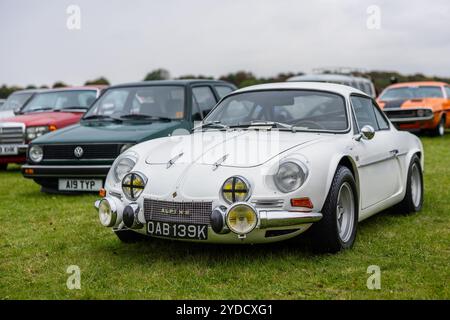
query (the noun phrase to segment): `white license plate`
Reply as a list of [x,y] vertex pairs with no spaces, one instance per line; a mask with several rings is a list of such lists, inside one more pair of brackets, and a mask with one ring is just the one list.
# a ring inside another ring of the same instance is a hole
[[58,188],[61,191],[98,191],[103,187],[103,183],[102,180],[84,179],[59,179],[59,183]]
[[195,224],[175,223],[171,222],[149,221],[147,225],[147,234],[154,236],[171,238],[175,238],[197,240],[208,240],[208,226],[206,225]]
[[18,155],[18,147],[13,145],[0,145],[0,155]]

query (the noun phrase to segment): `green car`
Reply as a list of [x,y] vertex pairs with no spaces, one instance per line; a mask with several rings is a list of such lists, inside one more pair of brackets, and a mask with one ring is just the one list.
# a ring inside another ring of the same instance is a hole
[[23,175],[41,185],[44,192],[89,192],[98,191],[102,188],[109,169],[118,155],[137,143],[174,134],[188,133],[195,125],[199,124],[221,98],[236,89],[234,85],[222,81],[206,80],[175,80],[171,81],[151,81],[111,86],[97,99],[78,124],[47,134],[34,140],[29,148],[26,165],[22,167]]

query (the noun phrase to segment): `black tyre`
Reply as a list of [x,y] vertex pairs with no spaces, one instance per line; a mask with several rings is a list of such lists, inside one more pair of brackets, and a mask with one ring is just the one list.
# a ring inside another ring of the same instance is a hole
[[346,166],[339,166],[334,177],[326,200],[322,210],[323,218],[318,222],[314,223],[311,229],[311,237],[313,249],[318,252],[324,252],[335,253],[345,249],[351,248],[355,240],[358,221],[358,195],[355,180],[351,171]]
[[6,171],[8,166],[8,164],[0,164],[0,171]]
[[445,125],[446,123],[445,116],[442,116],[439,122],[439,123],[436,128],[431,131],[433,132],[431,132],[433,136],[444,136],[445,132]]
[[423,176],[420,159],[417,155],[414,155],[411,160],[408,171],[405,197],[399,204],[394,207],[395,212],[399,212],[405,214],[417,212],[421,210],[423,205]]
[[114,230],[114,232],[116,235],[120,240],[121,241],[125,243],[132,243],[148,240],[148,237],[145,236],[139,233],[129,230]]

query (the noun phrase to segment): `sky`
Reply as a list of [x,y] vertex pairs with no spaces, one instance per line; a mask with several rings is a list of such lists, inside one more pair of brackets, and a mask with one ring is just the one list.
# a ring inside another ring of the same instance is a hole
[[[188,74],[218,76],[241,70],[249,71],[263,78],[283,72],[311,72],[314,68],[329,67],[347,67],[371,70],[384,70],[450,77],[450,0],[359,0],[320,0],[312,1],[290,0],[50,0],[0,0],[0,84],[25,86],[31,84],[48,86],[59,80],[72,85],[81,85],[87,80],[104,76],[113,84],[142,80],[149,71],[158,68],[165,68],[175,77]],[[79,15],[67,11],[72,4],[79,8]]]

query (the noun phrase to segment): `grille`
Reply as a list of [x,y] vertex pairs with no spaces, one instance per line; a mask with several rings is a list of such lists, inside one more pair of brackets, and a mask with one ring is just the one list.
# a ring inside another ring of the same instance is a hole
[[[46,145],[43,147],[44,151],[44,159],[49,160],[61,160],[84,159],[115,159],[119,154],[119,145],[115,144],[92,144],[88,145]],[[79,158],[75,157],[74,151],[76,147],[81,147],[83,150],[83,155]]]
[[417,111],[415,110],[397,110],[395,111],[384,111],[389,118],[406,118],[417,117]]
[[[144,199],[144,213],[146,221],[154,220],[158,221],[199,224],[203,224],[210,225],[210,218],[212,211],[212,202],[175,202]],[[184,212],[189,214],[180,213],[180,211]]]
[[284,200],[282,199],[255,199],[257,200],[252,200],[252,203],[258,208],[282,208],[284,204]]
[[21,127],[0,127],[0,144],[24,144],[24,135],[23,128]]

